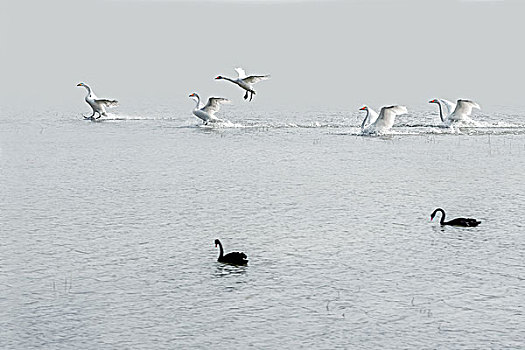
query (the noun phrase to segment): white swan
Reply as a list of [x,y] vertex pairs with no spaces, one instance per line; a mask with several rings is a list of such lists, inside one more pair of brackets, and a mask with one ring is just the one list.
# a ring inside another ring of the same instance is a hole
[[245,101],[250,96],[250,102],[256,93],[252,85],[260,81],[269,79],[271,75],[257,75],[247,76],[243,68],[234,68],[238,74],[238,79],[233,79],[225,77],[219,75],[214,79],[220,80],[222,79],[227,80],[237,85],[246,91],[244,97]]
[[197,93],[193,93],[188,96],[196,100],[196,106],[193,110],[193,114],[202,120],[206,126],[209,122],[217,122],[222,120],[215,117],[215,113],[219,111],[221,103],[222,104],[231,102],[228,99],[219,97],[209,97],[207,104],[203,107],[201,107],[201,101],[200,97]]
[[[458,99],[456,103],[443,99],[434,99],[428,102],[431,103],[435,103],[439,106],[440,118],[443,123],[449,123],[457,121],[469,119],[473,108],[480,109],[480,107],[477,103],[470,100]],[[445,111],[443,114],[443,107],[444,106]]]
[[[118,106],[118,101],[116,100],[104,99],[98,98],[87,84],[83,83],[80,83],[76,86],[81,86],[87,89],[88,93],[86,97],[85,96],[85,101],[90,105],[93,111],[92,115],[88,117],[84,116],[85,119],[92,119],[90,120],[98,119],[102,116],[106,116],[106,107],[110,107],[109,108]],[[98,113],[98,117],[94,118],[96,112]]]
[[[392,106],[382,107],[380,112],[376,120],[363,128],[363,133],[381,133],[389,130],[393,126],[396,116],[408,113],[407,107],[398,105],[394,105]],[[369,112],[364,120],[362,126],[365,125],[366,118],[369,118]],[[364,106],[363,108],[360,110],[364,110]]]
[[363,130],[369,125],[373,123],[377,120],[379,114],[372,109],[365,105],[361,108],[359,109],[361,110],[365,110],[367,113],[361,125],[361,129]]

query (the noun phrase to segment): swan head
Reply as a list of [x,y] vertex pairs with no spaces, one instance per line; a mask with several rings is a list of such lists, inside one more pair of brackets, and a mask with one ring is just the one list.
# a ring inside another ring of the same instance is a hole
[[364,106],[358,110],[363,110],[368,111],[368,107],[367,106]]
[[190,98],[197,99],[199,97],[197,93],[193,93],[189,95]]
[[221,244],[220,243],[219,239],[216,239],[214,243],[215,243],[215,247],[216,247]]
[[75,86],[79,87],[83,87],[89,92],[87,93],[91,93],[91,91],[90,87],[86,84],[82,82],[79,83]]
[[430,217],[431,221],[432,221],[437,213],[437,212],[441,211],[443,214],[444,216],[444,212],[443,209],[439,208],[437,208],[431,213]]
[[218,75],[215,79],[217,80],[224,79],[223,77],[219,75],[219,77]]

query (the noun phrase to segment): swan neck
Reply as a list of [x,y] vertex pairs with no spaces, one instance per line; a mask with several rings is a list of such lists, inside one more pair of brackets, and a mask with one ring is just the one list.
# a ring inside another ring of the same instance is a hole
[[220,241],[218,242],[220,251],[219,255],[219,259],[221,259],[223,257],[223,253],[224,253],[222,244]]
[[[444,118],[443,115],[441,102],[438,100],[437,99],[437,103],[439,107],[440,118],[442,122],[444,122]],[[443,211],[443,215],[444,217],[444,213]]]
[[365,117],[361,125],[361,129],[364,129],[370,113],[368,109],[366,109],[366,113],[367,112]]
[[445,215],[446,215],[443,209],[439,209],[436,211],[441,212],[442,216],[441,214],[440,224],[443,224],[445,221]]
[[88,85],[84,84],[83,86],[85,87],[88,93],[88,96],[91,95],[92,91],[90,87]]
[[[196,103],[196,107],[194,108],[199,109],[200,105],[200,96],[197,94],[195,94],[197,100]],[[221,252],[222,250],[222,246],[219,242],[219,244],[221,248]]]

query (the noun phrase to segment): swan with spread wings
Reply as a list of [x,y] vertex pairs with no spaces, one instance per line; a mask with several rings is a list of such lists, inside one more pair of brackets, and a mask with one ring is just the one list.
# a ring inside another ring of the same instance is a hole
[[445,99],[434,99],[428,102],[437,104],[439,108],[440,118],[443,123],[448,124],[454,122],[463,120],[467,120],[470,116],[473,109],[480,109],[480,106],[475,102],[470,100],[462,99],[458,99],[456,103],[454,103]]
[[247,76],[243,68],[235,68],[238,75],[237,79],[230,78],[219,75],[214,79],[221,80],[226,80],[231,82],[237,85],[246,91],[244,98],[246,101],[249,97],[250,102],[256,93],[253,87],[254,84],[261,81],[269,79],[271,75],[255,75]]
[[392,106],[382,107],[380,112],[375,121],[367,125],[366,124],[367,119],[370,119],[369,113],[369,109],[366,105],[359,110],[366,110],[367,114],[364,121],[363,120],[362,129],[363,133],[380,133],[385,132],[392,128],[396,116],[408,113],[407,107],[398,105],[394,105]]
[[[93,120],[98,119],[102,116],[106,116],[106,108],[109,108],[118,106],[118,101],[113,99],[98,98],[87,84],[83,83],[80,83],[76,86],[86,88],[88,93],[85,98],[85,100],[92,109],[93,112],[91,116],[88,117],[84,116],[85,119]],[[98,113],[98,117],[95,118],[95,113]]]
[[206,105],[201,107],[201,101],[200,97],[197,93],[193,93],[188,96],[196,100],[196,105],[193,110],[193,114],[202,120],[206,126],[209,122],[217,122],[222,120],[214,116],[219,110],[221,104],[229,103],[230,100],[220,97],[210,97]]

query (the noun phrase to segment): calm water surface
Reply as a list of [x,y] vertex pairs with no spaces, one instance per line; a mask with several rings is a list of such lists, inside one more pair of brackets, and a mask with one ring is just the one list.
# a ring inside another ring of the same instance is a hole
[[[81,120],[79,112],[2,112],[0,127],[0,329],[0,349],[172,349],[217,347],[355,349],[434,348],[438,349],[524,348],[525,243],[523,217],[525,194],[525,119],[519,112],[479,114],[475,125],[463,128],[440,128],[435,111],[424,110],[398,118],[392,134],[381,137],[359,136],[360,114],[343,112],[282,113],[245,111],[232,107],[223,114],[230,122],[212,128],[199,126],[189,112],[171,113],[167,111],[116,113],[108,120],[97,123]],[[430,212],[439,205],[451,216],[475,217],[483,222],[478,228],[442,228],[429,221]],[[221,238],[226,251],[245,251],[251,261],[246,268],[218,264],[214,239]]]

